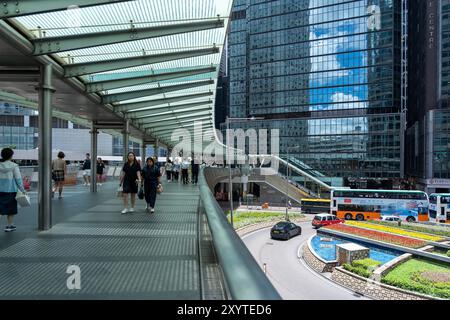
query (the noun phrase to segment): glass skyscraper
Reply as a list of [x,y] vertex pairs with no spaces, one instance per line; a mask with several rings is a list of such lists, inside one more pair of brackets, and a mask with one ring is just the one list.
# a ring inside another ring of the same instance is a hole
[[329,177],[396,178],[400,176],[400,157],[401,29],[401,0],[280,0],[276,1],[258,0],[234,0],[228,43],[229,73],[230,88],[229,113],[231,117],[264,117],[264,120],[235,124],[234,127],[280,129],[280,156],[286,156],[288,150],[298,160]]
[[450,104],[449,100],[450,86],[450,0],[409,0],[409,65],[408,124],[406,150],[406,172],[410,177],[414,177],[419,187],[429,192],[450,192]]

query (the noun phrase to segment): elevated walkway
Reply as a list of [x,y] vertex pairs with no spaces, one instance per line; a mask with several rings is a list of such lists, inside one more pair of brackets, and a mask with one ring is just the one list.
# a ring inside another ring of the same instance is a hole
[[[121,215],[122,206],[121,199],[115,197],[116,182],[101,186],[97,195],[89,193],[88,187],[69,188],[63,200],[53,200],[55,217],[58,221],[51,230],[37,233],[37,218],[32,209],[22,210],[17,220],[18,233],[0,233],[0,241],[3,245],[0,251],[0,299],[178,299],[182,300],[201,299],[223,299],[225,294],[214,256],[208,243],[203,243],[202,258],[200,257],[198,228],[199,224],[198,206],[200,199],[198,186],[165,183],[165,192],[158,197],[156,205],[156,212],[153,216],[144,212],[144,201],[138,200],[135,214]],[[81,290],[68,290],[66,283],[70,275],[65,272],[70,265],[78,265],[81,270]],[[210,278],[202,283],[201,269],[211,271],[216,278],[213,283]]]

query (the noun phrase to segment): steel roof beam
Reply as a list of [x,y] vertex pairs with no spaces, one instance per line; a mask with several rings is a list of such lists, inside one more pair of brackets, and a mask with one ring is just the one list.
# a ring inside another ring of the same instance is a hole
[[[149,133],[157,135],[158,134],[166,133],[170,133],[175,130],[178,129],[182,129],[191,128],[199,124],[195,124],[195,120],[194,123],[181,125],[172,125],[169,127],[165,128],[155,127],[155,129],[151,130],[150,131],[151,127],[145,128]],[[202,130],[206,128],[211,128],[209,127],[213,125],[209,122],[202,121]]]
[[161,117],[165,117],[176,116],[184,114],[190,114],[206,110],[212,111],[212,106],[203,107],[210,102],[204,102],[199,104],[183,105],[177,106],[177,108],[173,107],[166,107],[166,109],[162,111],[160,110],[156,112],[148,111],[142,111],[138,113],[131,114],[127,114],[127,117],[134,120],[135,123],[145,123],[150,120]]
[[[164,126],[149,126],[141,128],[144,130],[150,130],[154,133],[160,134],[163,133],[169,133],[175,131],[173,130],[181,129],[184,127],[193,127],[194,120],[191,119],[186,121],[181,121],[177,123],[173,123],[167,124]],[[206,117],[202,118],[199,118],[195,120],[205,122],[204,126],[205,125],[211,125],[205,121],[209,119]]]
[[96,92],[116,89],[121,88],[129,87],[162,81],[186,77],[203,74],[211,73],[216,71],[216,67],[210,67],[206,68],[199,68],[195,69],[163,73],[140,76],[129,77],[117,79],[103,81],[89,82],[86,86],[86,91],[91,93]]
[[133,25],[126,29],[121,30],[98,32],[57,37],[49,37],[32,40],[33,46],[33,55],[44,55],[48,54],[94,47],[126,42],[141,40],[200,31],[224,27],[224,20],[217,17],[217,19],[157,26],[137,28]]
[[137,123],[145,126],[152,125],[158,123],[169,123],[174,122],[191,119],[193,121],[197,119],[199,117],[207,116],[211,116],[211,110],[209,109],[204,109],[204,111],[200,111],[194,114],[193,115],[193,111],[185,112],[179,114],[181,115],[172,114],[164,115],[159,117],[155,117],[153,121],[153,119],[147,119],[149,120],[143,123]]
[[180,110],[184,110],[188,108],[190,108],[207,105],[208,104],[212,104],[212,100],[207,100],[209,101],[202,101],[194,103],[184,104],[171,106],[171,105],[161,107],[152,109],[127,113],[127,117],[137,119],[135,118],[140,118],[139,120],[143,118],[149,117],[154,115],[158,115],[162,113],[166,113],[170,111],[175,112]]
[[[172,131],[176,129],[182,128],[182,126],[178,123],[173,123],[171,124],[165,124],[164,126],[158,125],[160,126],[152,126],[142,127],[143,129],[148,130],[152,128],[153,128],[152,132],[160,132],[158,133],[164,132],[168,132]],[[197,125],[201,125],[198,123],[201,122],[202,129],[203,127],[207,125],[211,125],[211,121],[202,121],[195,119],[191,119],[189,123],[190,124],[185,124],[184,127],[188,126],[189,127],[193,127],[196,123],[197,121]]]
[[203,117],[201,117],[194,119],[182,120],[175,122],[165,123],[162,125],[160,124],[142,127],[142,128],[147,129],[151,129],[154,131],[172,131],[183,127],[184,126],[192,125],[195,121],[201,121],[206,123],[206,120],[211,119],[207,116]]
[[[187,128],[187,127],[184,128],[180,127],[180,129],[184,129],[188,131],[191,135],[191,136],[196,138],[202,136],[213,136],[213,134],[212,127],[210,126],[206,127],[202,127],[202,130],[197,130],[196,132],[194,128],[193,130],[192,127]],[[172,135],[174,131],[173,129],[171,132],[167,133],[158,133],[158,137],[160,137],[164,139],[170,138]]]
[[128,68],[165,62],[214,54],[219,52],[219,48],[214,46],[215,47],[201,49],[172,52],[148,55],[142,55],[131,57],[116,59],[103,60],[90,62],[70,64],[64,65],[65,77],[73,77],[116,70],[124,69]]
[[81,7],[79,8],[85,7],[102,5],[123,2],[132,1],[130,0],[57,0],[59,1],[53,0],[4,0],[1,1],[0,18],[2,19],[42,13],[44,13],[65,10],[72,8]]
[[[196,94],[184,95],[166,98],[160,99],[152,99],[134,103],[118,104],[113,105],[114,107],[114,111],[119,112],[131,112],[131,110],[139,111],[142,109],[154,110],[159,109],[166,108],[165,104],[179,102],[213,95],[212,90],[207,92],[201,93]],[[154,106],[156,108],[150,108]]]
[[159,87],[155,88],[126,92],[107,95],[102,95],[102,104],[110,104],[116,102],[124,101],[139,98],[155,95],[176,91],[194,88],[214,84],[214,80],[206,80],[204,81],[199,81],[176,85]]

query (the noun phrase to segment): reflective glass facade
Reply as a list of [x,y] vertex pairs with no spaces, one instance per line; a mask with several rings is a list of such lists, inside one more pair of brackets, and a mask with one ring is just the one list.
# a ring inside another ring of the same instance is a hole
[[400,176],[400,22],[400,0],[312,0],[308,1],[288,0],[269,1],[265,0],[236,0],[233,7],[229,39],[230,117],[263,117],[267,120],[256,123],[239,123],[238,127],[280,128],[280,154],[286,156],[288,147],[298,147],[290,152],[296,158],[328,176],[353,177],[392,178]]
[[410,0],[409,17],[409,80],[408,103],[408,122],[406,150],[406,172],[409,176],[417,178],[420,186],[430,192],[439,191],[450,192],[450,104],[449,100],[450,88],[450,0]]

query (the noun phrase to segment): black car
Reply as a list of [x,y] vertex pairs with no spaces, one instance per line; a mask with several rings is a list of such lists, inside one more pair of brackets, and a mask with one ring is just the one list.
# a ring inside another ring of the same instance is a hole
[[270,232],[271,238],[274,239],[281,239],[288,240],[292,237],[299,235],[301,235],[302,230],[301,227],[293,223],[285,221],[286,222],[280,222],[273,226]]

